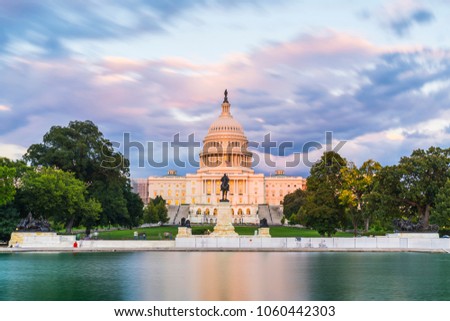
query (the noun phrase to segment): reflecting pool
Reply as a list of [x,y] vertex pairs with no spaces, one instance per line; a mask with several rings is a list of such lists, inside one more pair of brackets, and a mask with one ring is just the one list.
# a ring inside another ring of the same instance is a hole
[[258,252],[116,252],[112,253],[0,253],[0,300],[214,300],[450,300],[450,254],[408,253],[352,253]]

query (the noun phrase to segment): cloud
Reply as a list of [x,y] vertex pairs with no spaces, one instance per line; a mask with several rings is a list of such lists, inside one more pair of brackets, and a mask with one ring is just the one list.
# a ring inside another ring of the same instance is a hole
[[226,8],[230,11],[237,10],[243,6],[259,6],[251,1],[192,0],[188,1],[162,1],[132,0],[125,2],[112,2],[103,0],[67,1],[56,3],[50,0],[41,0],[37,2],[27,1],[3,0],[1,4],[2,8],[0,12],[0,52],[4,55],[15,55],[20,54],[29,57],[46,57],[59,58],[81,53],[74,51],[80,42],[88,41],[94,52],[99,42],[115,41],[121,39],[124,43],[143,35],[161,35],[169,33],[172,25],[181,19],[189,22],[190,13],[198,9],[215,7]]
[[379,13],[380,18],[386,26],[394,32],[397,36],[402,37],[406,36],[414,25],[423,25],[430,24],[435,18],[435,17],[432,11],[426,8],[417,2],[412,0],[401,0],[389,4],[381,9]]
[[22,146],[13,144],[5,144],[0,142],[0,157],[5,157],[9,159],[14,160],[21,159],[23,155],[26,151],[26,148]]
[[2,112],[11,111],[11,107],[7,105],[0,105],[0,112]]
[[[130,133],[131,139],[142,143],[172,141],[175,134],[180,133],[181,140],[185,141],[192,132],[200,143],[213,120],[219,115],[224,89],[228,88],[232,114],[242,124],[249,139],[261,143],[268,132],[279,147],[282,142],[292,142],[293,146],[282,155],[275,150],[271,154],[279,165],[289,160],[294,152],[301,152],[304,144],[312,141],[325,144],[325,132],[331,131],[336,142],[343,140],[348,142],[341,151],[348,159],[360,163],[371,157],[385,164],[397,161],[401,155],[409,154],[414,147],[427,147],[433,144],[446,145],[450,142],[447,123],[438,123],[437,119],[450,119],[448,102],[449,98],[450,51],[400,47],[379,47],[357,36],[331,31],[324,31],[317,34],[303,34],[289,41],[266,44],[246,54],[233,54],[214,64],[196,63],[184,58],[175,57],[147,60],[136,60],[120,57],[106,57],[95,62],[72,57],[18,57],[1,61],[0,97],[12,107],[6,112],[0,108],[0,141],[19,146],[27,146],[41,141],[43,135],[53,125],[67,125],[70,120],[93,120],[108,139],[124,143],[124,133]],[[137,156],[132,153],[132,173],[164,174],[167,169],[137,168]],[[308,169],[301,166],[295,169],[305,175]],[[273,173],[273,169],[261,167],[257,169]],[[154,152],[157,159],[161,153],[160,149]],[[193,172],[195,168],[187,168],[182,171]],[[321,150],[311,155],[319,157]],[[431,131],[439,125],[439,131]]]
[[397,17],[397,18],[390,21],[390,26],[393,31],[399,36],[403,36],[408,33],[411,27],[415,24],[427,24],[434,20],[434,16],[432,12],[424,9],[418,9],[409,13],[410,15]]

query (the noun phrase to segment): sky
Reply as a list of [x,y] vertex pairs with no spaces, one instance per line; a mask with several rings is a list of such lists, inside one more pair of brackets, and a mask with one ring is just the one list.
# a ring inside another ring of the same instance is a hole
[[[326,150],[334,150],[357,165],[371,158],[385,165],[396,164],[402,156],[409,156],[414,149],[436,146],[448,148],[450,141],[450,22],[450,1],[445,0],[287,1],[188,0],[170,1],[157,0],[101,1],[0,0],[0,156],[19,159],[31,144],[41,143],[43,135],[54,125],[67,126],[73,120],[92,120],[108,140],[131,159],[130,173],[133,178],[164,174],[172,168],[183,174],[196,171],[194,165],[178,166],[173,162],[174,149],[168,148],[168,166],[151,166],[147,159],[164,160],[163,145],[172,143],[178,133],[179,141],[187,141],[190,134],[201,143],[209,126],[220,114],[223,92],[227,89],[232,114],[243,126],[248,139],[254,143],[255,171],[269,174],[280,168],[290,175],[308,176],[310,165]],[[265,149],[260,146],[268,134],[275,147]],[[189,151],[185,148],[179,151],[186,164]],[[193,150],[197,161],[200,148]],[[139,143],[145,152],[139,155]],[[298,154],[301,161],[292,162]]]

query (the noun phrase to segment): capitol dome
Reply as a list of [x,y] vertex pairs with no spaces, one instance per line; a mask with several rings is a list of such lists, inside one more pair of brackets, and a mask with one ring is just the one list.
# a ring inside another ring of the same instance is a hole
[[209,128],[208,135],[221,134],[225,134],[223,133],[234,135],[244,135],[243,128],[239,122],[234,119],[230,112],[230,105],[227,101],[222,104],[222,112],[219,118],[214,121]]
[[218,118],[210,125],[208,132],[203,141],[203,149],[200,155],[200,170],[211,169],[215,168],[222,171],[228,168],[239,169],[250,169],[252,160],[252,154],[247,150],[248,142],[242,126],[238,121],[234,119],[230,112],[230,104],[227,95],[228,93],[226,89],[224,101],[221,106],[222,111]]

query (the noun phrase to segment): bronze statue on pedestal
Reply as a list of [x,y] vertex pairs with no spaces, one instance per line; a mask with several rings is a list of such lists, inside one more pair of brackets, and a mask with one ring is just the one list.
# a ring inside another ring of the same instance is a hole
[[222,197],[221,202],[228,202],[227,198],[227,194],[229,190],[229,178],[226,173],[225,173],[221,179],[221,184],[220,188],[222,193]]

